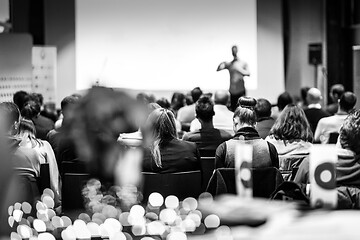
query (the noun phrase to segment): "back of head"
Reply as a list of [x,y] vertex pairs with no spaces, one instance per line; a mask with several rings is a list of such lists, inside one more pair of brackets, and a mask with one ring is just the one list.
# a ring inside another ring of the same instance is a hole
[[22,110],[21,111],[21,115],[26,119],[27,119],[31,120],[39,115],[40,111],[40,107],[39,103],[38,103],[34,101],[28,101],[24,106]]
[[255,126],[257,119],[256,114],[254,109],[256,104],[257,103],[255,99],[251,97],[240,97],[238,101],[238,106],[234,113],[234,117],[233,118],[238,120],[238,123],[234,123],[243,125],[244,124],[252,126]]
[[191,96],[194,103],[197,102],[197,101],[203,93],[201,89],[198,87],[194,88],[191,92]]
[[266,118],[271,116],[271,107],[272,109],[271,103],[267,100],[263,98],[259,98],[261,99],[257,99],[257,103],[254,108],[258,119],[259,121],[259,118]]
[[215,114],[214,109],[214,105],[211,99],[207,96],[201,96],[196,103],[196,108],[195,106],[196,113],[196,117],[200,120],[205,122],[209,122],[212,121],[213,117]]
[[36,135],[36,131],[34,123],[30,120],[29,120],[22,118],[20,121],[19,128],[19,132],[18,134],[22,137],[26,137],[35,138]]
[[14,134],[15,134],[16,127],[14,127],[20,120],[20,113],[18,108],[16,104],[11,102],[4,102],[0,103],[0,129],[1,135],[8,134],[11,130],[13,135]]
[[183,107],[185,103],[185,95],[183,93],[175,92],[172,97],[171,102],[171,108],[176,111]]
[[166,109],[170,109],[170,105],[171,106],[169,101],[165,98],[164,97],[159,99],[156,101],[157,104],[161,106],[161,107]]
[[64,116],[65,118],[67,114],[69,109],[70,109],[75,106],[76,103],[78,102],[79,98],[75,96],[71,96],[73,95],[69,96],[68,96],[64,98],[61,102],[61,109]]
[[357,101],[357,98],[355,94],[351,92],[345,92],[341,97],[339,103],[340,109],[346,112],[349,112],[354,109],[355,106]]
[[20,111],[21,111],[21,110],[26,102],[30,99],[27,98],[29,97],[27,92],[23,91],[20,91],[16,92],[13,96],[13,101],[17,106]]
[[214,96],[215,102],[215,104],[224,105],[226,106],[228,103],[230,95],[228,91],[216,91],[215,94],[215,98]]
[[308,91],[310,90],[310,87],[302,87],[300,90],[301,98],[305,105],[307,105],[307,99],[306,101]]
[[283,92],[285,93],[280,94],[277,100],[277,106],[280,111],[282,111],[288,104],[292,104],[293,103],[293,99],[291,95],[287,92]]
[[274,124],[270,131],[269,135],[273,135],[275,139],[280,140],[285,140],[289,141],[296,140],[302,140],[308,142],[313,142],[313,134],[311,130],[310,125],[303,110],[300,107],[292,104],[286,106],[277,119]]
[[330,94],[333,99],[333,101],[335,101],[341,98],[342,95],[344,94],[345,90],[344,86],[341,84],[336,84],[331,87]]
[[347,118],[345,120],[340,130],[340,132],[339,137],[342,148],[351,150],[357,154],[359,154],[360,152],[360,110],[356,110],[352,112],[351,112]]
[[160,144],[164,142],[164,143],[169,141],[177,137],[175,118],[173,113],[169,110],[162,108],[158,108],[151,112],[148,118],[146,125],[146,133],[150,135],[147,135],[153,140],[158,140]]
[[308,104],[317,104],[321,102],[322,98],[321,91],[319,89],[315,88],[310,88],[307,94],[307,100]]

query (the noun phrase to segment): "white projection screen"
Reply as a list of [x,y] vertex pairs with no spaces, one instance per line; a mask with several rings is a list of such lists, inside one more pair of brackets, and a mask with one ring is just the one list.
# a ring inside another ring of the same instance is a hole
[[221,61],[232,61],[231,46],[236,44],[239,49],[239,57],[248,63],[251,73],[251,77],[246,79],[247,88],[254,91],[257,87],[257,38],[256,1],[251,0],[124,0],[76,0],[76,82],[77,90],[88,88],[97,81],[108,87],[144,90],[188,90],[198,86],[206,90],[228,89],[229,83],[228,71],[216,72],[217,67]]

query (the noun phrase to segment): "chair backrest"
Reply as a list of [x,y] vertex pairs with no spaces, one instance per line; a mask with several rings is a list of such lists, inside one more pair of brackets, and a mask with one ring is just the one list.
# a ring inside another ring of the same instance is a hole
[[86,173],[86,167],[84,163],[79,161],[63,161],[61,164],[61,172],[62,174],[69,173]]
[[[283,181],[282,175],[277,168],[271,167],[266,168],[260,168],[252,169],[253,179],[253,197],[269,198],[273,192]],[[235,168],[220,168],[215,170],[208,184],[207,191],[214,195],[218,195],[228,193],[233,194],[237,193],[236,187],[235,176]]]
[[175,195],[181,200],[187,197],[193,197],[197,198],[201,193],[201,171],[189,171],[191,172],[168,173],[160,174],[162,173],[155,173],[143,172],[143,187],[142,185],[143,201],[146,202],[150,194],[154,192],[157,192],[161,194],[165,197],[171,195]]
[[200,161],[201,165],[202,179],[202,191],[205,191],[209,181],[212,175],[215,168],[215,157],[201,157]]
[[84,202],[82,194],[83,186],[87,183],[85,182],[89,179],[89,175],[84,173],[64,173],[62,181],[62,208],[63,212],[79,209],[84,209]]
[[328,143],[331,144],[336,144],[339,136],[339,133],[337,132],[333,132],[329,134],[329,138]]
[[37,179],[38,187],[41,194],[45,188],[50,188],[50,174],[49,165],[48,163],[44,163],[40,165],[40,175]]

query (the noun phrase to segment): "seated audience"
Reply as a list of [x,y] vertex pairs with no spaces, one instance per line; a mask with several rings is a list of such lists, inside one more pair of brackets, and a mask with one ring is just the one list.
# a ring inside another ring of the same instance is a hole
[[330,133],[338,133],[340,129],[340,128],[348,114],[353,110],[357,100],[356,95],[351,92],[345,92],[341,97],[339,101],[339,106],[338,110],[336,114],[332,116],[323,118],[321,119],[320,120],[317,126],[314,137],[314,141],[323,143],[324,144],[328,143],[329,139]]
[[[227,105],[229,101],[230,95],[228,91],[217,91],[215,92],[214,103],[215,101],[214,110],[215,114],[213,118],[213,121],[214,127],[220,130],[224,130],[228,132],[229,134],[234,135],[233,124],[232,117],[233,119],[233,112],[229,110],[228,111]],[[198,119],[194,119],[191,123],[190,127],[190,131],[193,132],[200,129],[201,127],[200,121]]]
[[26,102],[30,100],[29,98],[29,94],[27,92],[23,91],[20,91],[16,92],[13,96],[13,101],[17,106],[20,112],[23,108]]
[[177,139],[175,120],[174,116],[172,112],[162,108],[160,108],[153,111],[148,118],[146,125],[146,141],[145,145],[147,146],[143,162],[143,171],[147,172],[166,173],[170,173],[187,171],[200,170],[200,157],[195,143],[184,141]]
[[[50,182],[50,188],[54,191],[57,202],[59,199],[60,192],[59,185],[59,172],[54,152],[50,144],[46,141],[41,140],[36,138],[35,135],[36,132],[35,127],[32,121],[25,119],[20,119],[19,130],[17,136],[21,141],[19,150],[23,152],[27,156],[33,155],[33,161],[35,158],[37,162],[34,163],[34,169],[39,177],[40,175],[40,165],[47,163],[49,164]],[[34,151],[28,151],[33,150],[38,154],[32,154]]]
[[196,115],[195,110],[195,102],[199,99],[202,94],[202,90],[198,87],[196,88],[195,88],[191,91],[191,95],[193,102],[191,105],[183,106],[185,107],[180,108],[177,114],[177,120],[183,125],[190,127],[190,123],[194,120]]
[[271,129],[269,135],[266,140],[271,143],[276,147],[279,156],[280,164],[280,168],[286,170],[290,170],[293,168],[298,166],[304,158],[308,157],[310,148],[312,147],[313,135],[309,124],[303,111],[300,107],[293,104],[290,104],[285,107]]
[[163,97],[163,98],[158,99],[156,102],[159,106],[165,109],[171,110],[170,109],[171,106],[170,103],[167,99]]
[[307,96],[308,108],[304,110],[306,116],[308,120],[311,127],[312,132],[315,133],[316,128],[319,121],[321,119],[325,117],[328,117],[329,115],[326,111],[322,109],[320,102],[321,102],[322,98],[321,91],[316,88],[312,88],[308,91]]
[[256,100],[254,98],[246,97],[241,97],[239,100],[239,106],[236,110],[233,117],[235,134],[233,138],[223,143],[217,148],[215,160],[215,168],[235,168],[235,149],[238,143],[242,142],[253,145],[253,161],[252,166],[253,168],[272,167],[279,167],[279,161],[277,152],[274,146],[261,138],[256,130],[256,115],[254,108],[256,104]]
[[300,90],[301,100],[302,101],[297,104],[304,110],[308,107],[308,103],[306,99],[307,97],[307,92],[309,91],[310,87],[302,87]]
[[281,112],[288,104],[292,104],[294,101],[292,97],[288,92],[283,92],[285,93],[280,94],[277,100],[277,109],[274,109],[271,116],[275,119],[277,119],[277,118]]
[[[340,146],[337,148],[338,160],[336,164],[336,178],[337,186],[346,186],[360,188],[360,110],[355,111],[351,112],[344,122],[340,130],[339,140]],[[300,184],[305,184],[309,183],[309,160],[307,159],[302,162],[296,175],[294,181]]]
[[40,105],[37,101],[36,99],[32,100],[31,100],[26,103],[21,111],[21,115],[27,119],[28,119],[32,120],[35,126],[36,130],[36,137],[43,140],[46,140],[46,136],[49,131],[53,129],[54,129],[54,122],[51,120],[41,115],[40,114]]
[[257,104],[255,106],[255,112],[257,116],[257,120],[256,129],[258,132],[261,138],[265,139],[269,134],[269,132],[275,121],[271,116],[271,108],[272,108],[271,104],[268,100],[261,98],[257,100]]
[[208,156],[215,157],[215,152],[218,146],[223,142],[230,139],[232,136],[227,132],[223,130],[215,128],[213,122],[213,116],[217,114],[214,111],[214,105],[210,98],[206,96],[202,96],[196,103],[196,117],[201,125],[201,129],[188,133],[183,136],[183,140],[193,142],[195,142],[202,156]]
[[175,92],[172,97],[171,100],[171,109],[174,113],[176,118],[179,110],[180,109],[185,106],[185,95],[181,93],[177,92]]
[[327,112],[332,115],[336,114],[338,111],[339,105],[339,101],[342,95],[344,94],[345,90],[344,86],[341,84],[336,84],[332,86],[330,92],[330,97],[332,101],[332,103],[327,106],[326,109]]

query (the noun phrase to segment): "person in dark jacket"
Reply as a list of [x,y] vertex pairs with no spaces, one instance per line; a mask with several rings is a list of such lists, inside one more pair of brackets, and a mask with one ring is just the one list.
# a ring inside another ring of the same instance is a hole
[[257,100],[257,104],[255,106],[255,111],[257,116],[257,120],[256,129],[258,132],[261,138],[265,139],[269,134],[270,130],[273,125],[275,121],[271,116],[271,108],[272,108],[271,104],[268,100],[261,98]]
[[172,112],[162,108],[160,108],[155,110],[150,114],[146,124],[145,131],[146,147],[143,163],[143,171],[147,172],[166,173],[182,172],[187,171],[200,170],[200,157],[195,143],[179,140],[177,138],[175,119]]
[[234,138],[223,143],[217,148],[215,162],[215,168],[234,168],[235,164],[235,150],[236,146],[239,142],[243,142],[247,144],[251,144],[253,147],[253,159],[252,166],[253,168],[274,167],[279,168],[279,161],[276,148],[271,144],[261,138],[255,128],[256,124],[256,115],[254,108],[256,104],[256,100],[254,98],[242,97],[239,100],[239,106],[236,110],[233,117],[235,134]]

